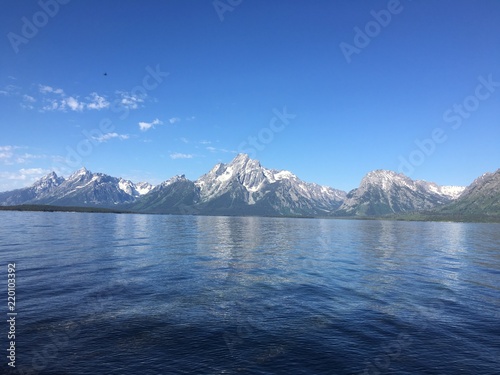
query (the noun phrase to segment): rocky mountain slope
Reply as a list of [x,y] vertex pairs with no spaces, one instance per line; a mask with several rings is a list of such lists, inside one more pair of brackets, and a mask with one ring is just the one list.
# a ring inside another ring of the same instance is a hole
[[447,205],[435,211],[444,214],[470,216],[474,216],[483,215],[500,217],[500,168],[495,173],[486,173],[478,178],[470,185],[466,188],[459,198]]
[[345,196],[345,192],[311,183],[306,183],[290,172],[273,170],[263,167],[258,161],[250,159],[247,154],[239,154],[228,164],[219,163],[207,173],[194,182],[187,179],[183,176],[178,176],[161,184],[128,208],[149,212],[209,214],[220,215],[330,215],[342,202]]
[[135,184],[130,181],[119,178],[112,177],[101,173],[93,173],[84,168],[82,168],[71,175],[66,179],[59,177],[53,172],[43,178],[30,187],[9,192],[0,193],[0,205],[36,204],[46,204],[64,206],[81,206],[104,207],[111,207],[134,201],[143,194],[147,194],[154,186],[146,183]]
[[341,216],[377,216],[403,212],[429,209],[449,203],[454,199],[458,198],[464,189],[463,187],[443,186],[439,186],[434,183],[423,181],[415,181],[404,175],[392,171],[382,170],[377,170],[368,173],[362,180],[358,188],[348,193],[346,198],[340,208],[336,211],[336,215]]
[[220,215],[312,216],[375,217],[394,214],[417,213],[445,216],[467,215],[476,217],[481,215],[500,216],[500,169],[494,173],[487,173],[477,179],[468,188],[453,186],[440,186],[435,183],[411,179],[404,175],[385,170],[375,170],[365,176],[358,187],[348,193],[318,184],[305,182],[289,171],[269,169],[244,154],[239,154],[230,163],[218,163],[210,171],[193,182],[183,175],[173,177],[155,187],[147,182],[137,183],[100,173],[93,173],[83,168],[75,172],[66,179],[52,172],[29,187],[0,193],[0,205],[4,206],[21,204],[64,206],[97,207],[148,213]]

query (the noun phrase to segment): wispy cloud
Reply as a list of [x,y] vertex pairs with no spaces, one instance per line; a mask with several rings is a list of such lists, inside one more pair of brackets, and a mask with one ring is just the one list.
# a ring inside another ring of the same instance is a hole
[[119,96],[118,100],[118,104],[123,107],[130,109],[136,109],[140,107],[144,102],[144,96],[134,95],[130,93],[122,91],[118,91],[115,93]]
[[27,147],[16,146],[12,145],[6,145],[4,146],[0,146],[0,163],[6,165],[27,164],[33,160],[48,159],[55,161],[60,157],[57,156],[52,156],[44,154],[37,154],[26,152]]
[[194,157],[194,155],[193,154],[177,153],[171,153],[170,156],[170,158],[175,160],[176,159],[190,159]]
[[99,95],[95,92],[90,93],[90,102],[87,104],[87,108],[90,109],[99,110],[107,108],[111,105],[110,104],[104,97]]
[[189,141],[187,138],[184,137],[179,138],[180,141],[186,144],[190,142]]
[[20,104],[22,108],[32,110],[30,109],[34,109],[34,107],[33,102],[34,104],[37,100],[33,97],[25,94],[24,96],[23,94],[23,102],[21,103]]
[[62,99],[59,109],[64,110],[65,110],[67,105],[70,110],[80,112],[85,108],[85,103],[81,102],[76,98],[72,96]]
[[4,86],[2,90],[0,90],[0,94],[6,96],[15,96],[20,94],[21,87],[14,85],[11,84]]
[[222,148],[218,148],[211,146],[209,146],[205,149],[213,153],[232,153],[237,154],[237,151],[233,150],[229,150]]
[[170,124],[174,124],[177,123],[181,121],[181,119],[177,117],[172,117],[174,118],[170,118],[169,121]]
[[[65,111],[69,110],[77,112],[81,112],[85,110],[100,110],[108,108],[110,105],[109,101],[103,96],[100,95],[93,91],[89,96],[82,100],[77,96],[64,96],[64,95],[60,98],[43,98],[44,106],[39,110],[43,112],[50,111]],[[46,86],[43,86],[45,90]]]
[[39,168],[27,168],[29,169],[22,168],[15,172],[0,172],[0,177],[10,180],[25,180],[30,177],[34,180],[38,179],[38,178],[50,173],[50,170]]
[[125,140],[130,138],[130,136],[126,134],[119,134],[114,132],[112,133],[107,133],[102,135],[98,137],[93,137],[93,139],[94,139],[100,143],[105,142],[106,142],[109,140],[114,139]]
[[[0,90],[0,95],[9,96],[17,96],[22,98],[21,106],[26,109],[37,109],[41,112],[61,111],[62,112],[71,111],[78,112],[107,109],[111,107],[110,99],[104,95],[97,93],[95,90],[86,96],[76,95],[67,95],[63,89],[43,84],[38,84],[36,92],[37,96],[32,92],[28,94],[22,94],[20,87],[13,85],[8,85]],[[122,91],[116,91],[114,100],[116,105],[130,109],[138,109],[144,103],[146,95],[134,95],[130,93]]]
[[23,95],[23,99],[25,102],[29,102],[33,103],[36,102],[36,99],[33,97],[29,95]]
[[56,88],[46,85],[39,84],[39,92],[43,94],[47,94],[51,93],[56,94],[63,96],[64,96],[64,90],[60,89],[61,88]]
[[[48,103],[40,109],[41,112],[52,111],[58,110],[60,106],[58,100],[52,99],[54,100],[46,100],[45,103]],[[61,110],[63,110],[62,108]]]
[[37,180],[51,172],[50,170],[41,168],[23,168],[16,171],[0,171],[0,191],[11,190],[31,185]]
[[25,154],[16,155],[16,156],[15,160],[17,164],[23,164],[27,163],[32,160],[44,159],[48,158],[46,157],[48,156],[43,154],[39,155],[28,153],[23,153]]
[[14,153],[14,149],[17,147],[8,145],[6,146],[0,146],[0,161],[4,164],[12,164],[11,158],[12,160]]
[[151,122],[139,122],[138,124],[141,131],[146,131],[150,129],[155,127],[155,125],[160,125],[164,123],[157,118]]

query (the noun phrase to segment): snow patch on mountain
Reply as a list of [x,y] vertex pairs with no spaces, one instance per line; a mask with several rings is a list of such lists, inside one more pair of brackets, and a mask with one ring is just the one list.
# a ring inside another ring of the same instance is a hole
[[441,186],[434,183],[420,180],[415,181],[405,175],[391,171],[385,170],[375,170],[367,174],[362,180],[358,188],[351,191],[339,209],[338,214],[349,215],[379,215],[425,209],[430,209],[443,204],[448,203],[459,196],[464,189],[463,187]]
[[263,167],[259,161],[251,159],[247,154],[239,154],[228,164],[218,164],[209,172],[198,179],[194,184],[199,188],[201,200],[206,202],[228,194],[235,199],[242,200],[242,203],[249,205],[256,205],[265,200],[272,200],[271,206],[276,210],[285,210],[292,215],[300,212],[323,213],[332,211],[339,206],[346,193],[341,191],[311,183],[307,183],[301,180],[291,172],[283,170],[274,170]]

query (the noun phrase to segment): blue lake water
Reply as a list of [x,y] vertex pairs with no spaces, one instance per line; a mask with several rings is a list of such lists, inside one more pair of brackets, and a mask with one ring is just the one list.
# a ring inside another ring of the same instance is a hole
[[[242,217],[214,217],[72,213],[0,212],[0,260],[4,318],[7,311],[7,263],[16,262],[16,370],[11,374],[309,374],[500,374],[500,224],[330,220]],[[2,353],[8,351],[6,317],[1,328]],[[9,373],[6,355],[1,356],[0,372]]]

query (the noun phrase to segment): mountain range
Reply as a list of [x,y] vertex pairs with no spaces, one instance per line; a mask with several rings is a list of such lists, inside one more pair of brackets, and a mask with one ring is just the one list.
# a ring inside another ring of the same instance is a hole
[[219,163],[194,182],[181,175],[175,176],[156,186],[143,182],[138,183],[100,173],[93,173],[84,168],[75,172],[65,179],[53,172],[42,178],[29,187],[0,193],[0,206],[28,205],[42,205],[109,208],[145,213],[219,215],[297,216],[346,217],[372,217],[419,212],[429,212],[449,215],[500,217],[500,169],[493,173],[487,173],[477,179],[469,187],[449,186],[440,186],[434,183],[420,180],[414,180],[402,174],[385,170],[376,170],[368,173],[362,180],[359,187],[347,193],[333,188],[303,181],[289,171],[268,169],[245,154],[238,154],[229,164]]

